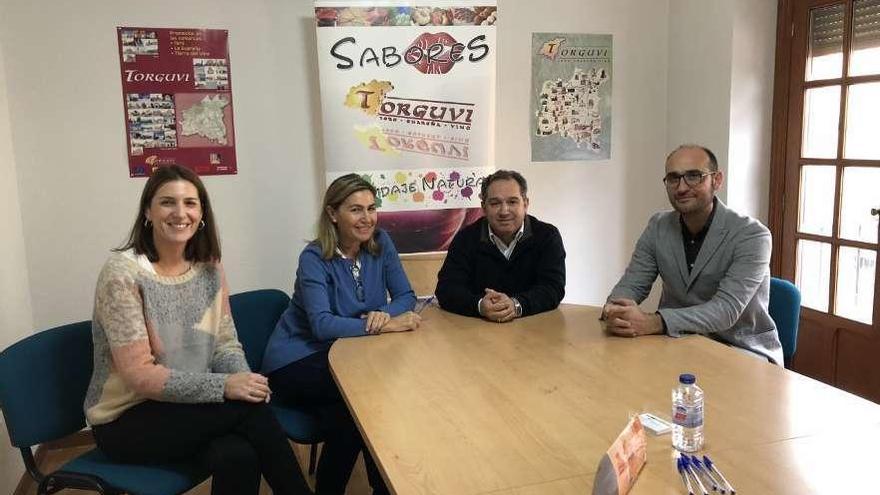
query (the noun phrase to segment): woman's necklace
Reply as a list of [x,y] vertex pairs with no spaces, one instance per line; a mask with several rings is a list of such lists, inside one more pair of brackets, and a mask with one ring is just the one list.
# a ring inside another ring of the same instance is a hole
[[161,265],[158,262],[153,264],[154,269],[158,275],[162,276],[171,277],[181,276],[187,273],[192,269],[193,265],[192,261],[185,260],[186,262],[185,269],[181,269],[179,264],[171,269],[159,266]]

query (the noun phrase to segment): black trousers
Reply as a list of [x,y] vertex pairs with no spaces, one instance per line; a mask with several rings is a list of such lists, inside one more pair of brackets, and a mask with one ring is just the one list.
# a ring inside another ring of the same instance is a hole
[[93,426],[93,431],[98,447],[115,462],[154,463],[200,460],[212,473],[212,495],[258,495],[261,473],[276,494],[302,495],[311,493],[286,437],[272,412],[266,404],[235,401],[201,404],[184,404],[154,401],[146,401],[125,411],[118,419],[106,424]]
[[316,474],[316,495],[343,495],[359,453],[363,451],[368,479],[374,493],[383,495],[389,493],[379,472],[363,441],[355,423],[333,379],[329,368],[328,351],[322,351],[307,356],[269,374],[268,378],[274,401],[309,408],[319,417],[324,443]]

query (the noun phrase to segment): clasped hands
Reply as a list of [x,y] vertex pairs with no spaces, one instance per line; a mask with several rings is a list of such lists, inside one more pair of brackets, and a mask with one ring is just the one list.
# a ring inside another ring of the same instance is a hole
[[228,375],[225,382],[224,389],[224,398],[231,400],[237,400],[249,402],[269,402],[271,397],[271,391],[268,385],[268,379],[261,374],[249,372],[239,372]]
[[479,307],[480,314],[486,319],[500,323],[514,320],[516,315],[515,306],[513,301],[508,295],[486,287],[484,297],[480,300]]
[[608,330],[615,335],[627,337],[635,337],[643,335],[658,334],[663,333],[663,324],[660,315],[643,312],[634,300],[623,298],[613,298],[603,308],[602,314]]
[[416,313],[412,311],[408,311],[392,318],[388,313],[380,311],[371,311],[361,316],[361,318],[366,320],[365,332],[369,334],[375,334],[391,332],[402,332],[417,329],[421,322],[421,317]]

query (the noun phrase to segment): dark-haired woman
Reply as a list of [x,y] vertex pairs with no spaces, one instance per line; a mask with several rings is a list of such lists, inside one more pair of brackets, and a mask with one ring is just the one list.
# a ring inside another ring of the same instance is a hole
[[376,191],[372,185],[355,173],[336,178],[326,191],[318,223],[318,237],[300,253],[292,302],[280,319],[267,345],[262,371],[267,374],[277,399],[297,405],[312,407],[319,413],[325,440],[317,471],[316,494],[343,494],[358,454],[364,451],[368,478],[375,494],[388,493],[340,394],[329,371],[328,352],[332,343],[339,338],[417,329],[420,317],[411,311],[416,300],[402,267],[396,250],[388,234],[377,228]]
[[94,370],[84,406],[98,446],[109,457],[119,462],[156,463],[198,459],[213,475],[212,494],[258,494],[262,474],[277,495],[310,493],[286,437],[266,404],[271,393],[266,378],[249,370],[231,317],[215,222],[206,190],[197,175],[185,167],[173,166],[158,169],[145,185],[128,242],[108,259],[98,277],[93,320]]

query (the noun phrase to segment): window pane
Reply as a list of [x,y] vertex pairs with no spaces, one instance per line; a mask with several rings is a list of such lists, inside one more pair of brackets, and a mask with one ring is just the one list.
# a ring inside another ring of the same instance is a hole
[[802,156],[812,158],[833,158],[837,157],[838,127],[840,108],[840,86],[831,86],[830,87],[810,88],[805,91],[804,114],[803,147]]
[[830,288],[830,268],[831,244],[806,240],[798,240],[798,247],[796,277],[796,284],[801,291],[802,299],[802,305],[824,312],[828,312],[828,307]]
[[880,208],[880,168],[856,167],[846,167],[843,172],[840,223],[840,237],[848,239],[874,243],[878,242],[878,217],[871,215],[871,208]]
[[835,314],[868,324],[872,323],[873,300],[875,279],[875,267],[877,255],[876,251],[843,246],[839,249],[838,266],[838,273],[835,308]]
[[811,10],[810,37],[810,43],[806,69],[806,80],[826,79],[840,77],[842,73],[844,14],[844,4],[839,4],[828,7]]
[[854,159],[880,159],[880,139],[878,139],[878,129],[880,129],[880,83],[867,83],[850,86],[847,107],[846,125],[844,149],[844,157]]
[[880,22],[880,0],[855,0],[854,6],[852,35],[853,33],[852,48],[849,64],[849,74],[854,76],[880,73],[880,30],[878,26]]
[[833,216],[836,178],[836,166],[820,166],[808,165],[801,168],[800,204],[798,228],[799,232],[828,236],[832,236]]

